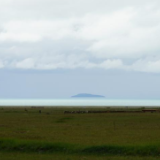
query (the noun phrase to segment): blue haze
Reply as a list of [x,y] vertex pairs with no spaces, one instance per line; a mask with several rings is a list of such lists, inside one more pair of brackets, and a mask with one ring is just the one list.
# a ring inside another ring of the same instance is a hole
[[160,74],[147,73],[127,72],[118,71],[109,70],[111,71],[99,70],[84,70],[80,69],[70,70],[41,71],[31,70],[4,70],[0,69],[0,99],[55,99],[60,98],[65,99],[69,98],[74,95],[81,93],[87,93],[105,96],[108,99],[160,99]]

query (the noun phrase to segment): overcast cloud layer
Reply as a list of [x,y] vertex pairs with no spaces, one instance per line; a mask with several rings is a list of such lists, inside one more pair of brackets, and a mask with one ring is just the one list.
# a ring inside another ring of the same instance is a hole
[[132,1],[128,0],[55,0],[0,0],[0,68],[15,69],[33,69],[44,70],[67,69],[83,68],[88,69],[117,69],[129,71],[147,72],[160,73],[160,0],[136,0]]

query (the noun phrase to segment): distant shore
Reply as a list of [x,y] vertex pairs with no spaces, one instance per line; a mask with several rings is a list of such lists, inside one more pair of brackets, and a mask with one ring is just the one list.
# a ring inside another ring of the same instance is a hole
[[130,109],[146,109],[144,108],[149,109],[160,109],[160,106],[77,106],[79,105],[73,106],[44,106],[38,105],[40,106],[26,105],[21,106],[19,105],[0,105],[0,109],[7,108],[37,108],[41,109],[46,108],[64,108],[69,109],[67,108],[71,109],[69,108],[76,109],[91,109],[89,108],[98,109],[121,109],[125,110]]

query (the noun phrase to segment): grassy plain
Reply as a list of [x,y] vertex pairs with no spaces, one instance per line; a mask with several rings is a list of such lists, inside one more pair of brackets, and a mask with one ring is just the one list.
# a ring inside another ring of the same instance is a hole
[[[100,160],[104,159],[117,160],[125,160],[129,159],[140,160],[155,160],[160,158],[160,113],[102,113],[68,114],[64,114],[64,110],[101,110],[97,108],[87,108],[83,109],[77,108],[58,108],[60,107],[49,108],[27,107],[26,109],[23,107],[11,107],[0,107],[0,157],[9,160],[21,159],[40,160],[50,159],[59,160],[63,159],[68,160],[83,160],[87,159]],[[109,108],[100,108],[103,110],[109,110]]]

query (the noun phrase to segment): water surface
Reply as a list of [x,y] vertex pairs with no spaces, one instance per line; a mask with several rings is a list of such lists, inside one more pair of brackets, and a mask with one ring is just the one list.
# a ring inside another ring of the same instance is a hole
[[0,99],[0,106],[85,106],[103,106],[118,106],[122,107],[133,106],[142,106],[159,107],[160,105],[160,100],[139,100],[141,99],[136,100],[122,99],[110,99],[100,98],[96,99],[90,98],[91,99],[81,98],[72,98],[68,99]]

